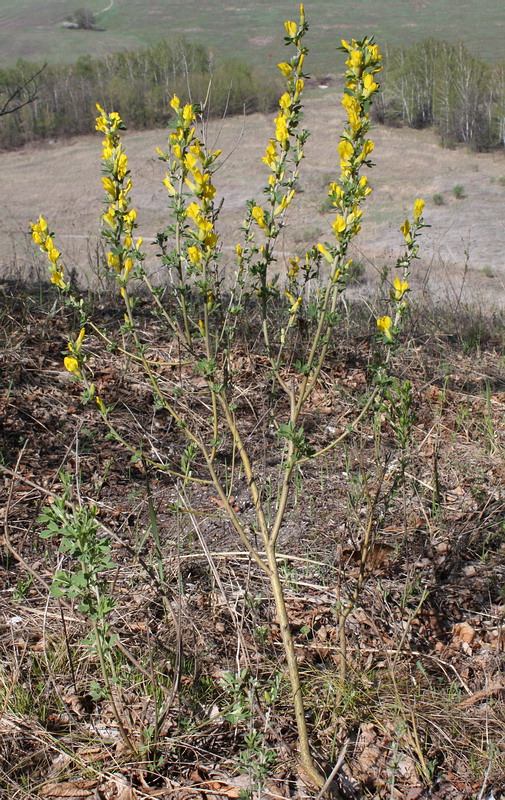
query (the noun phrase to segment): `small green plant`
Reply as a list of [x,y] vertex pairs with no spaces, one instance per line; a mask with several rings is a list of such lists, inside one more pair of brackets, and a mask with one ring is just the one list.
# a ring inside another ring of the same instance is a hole
[[464,185],[455,185],[452,190],[453,195],[457,199],[462,199],[466,197]]
[[444,196],[440,193],[435,193],[432,198],[433,202],[436,206],[441,206],[445,204]]
[[13,602],[22,602],[26,597],[28,591],[32,585],[33,579],[30,575],[24,580],[19,580],[15,589],[13,593]]
[[245,667],[240,673],[225,672],[222,677],[222,684],[228,704],[222,712],[222,717],[238,730],[247,726],[247,730],[242,736],[242,746],[239,757],[240,764],[249,774],[251,786],[259,795],[276,759],[276,752],[268,746],[266,731],[258,728],[259,718],[254,716],[260,699],[265,710],[263,727],[268,725],[267,720],[280,693],[281,674],[277,672],[266,682],[253,678]]
[[[115,674],[113,652],[118,636],[111,632],[107,617],[117,603],[111,592],[106,573],[115,566],[110,557],[110,542],[107,536],[99,536],[99,523],[96,518],[97,510],[95,506],[74,506],[70,501],[72,475],[61,471],[60,478],[64,488],[60,496],[56,495],[53,504],[44,508],[37,521],[47,526],[40,532],[41,539],[59,536],[59,551],[68,563],[67,568],[56,570],[51,587],[51,595],[56,598],[66,597],[74,601],[77,608],[89,622],[91,631],[84,641],[85,645],[97,654],[107,696],[111,702],[121,735],[130,750],[135,753],[135,748],[123,724],[111,687],[111,675]],[[94,681],[91,688],[95,698],[102,695],[102,688]]]

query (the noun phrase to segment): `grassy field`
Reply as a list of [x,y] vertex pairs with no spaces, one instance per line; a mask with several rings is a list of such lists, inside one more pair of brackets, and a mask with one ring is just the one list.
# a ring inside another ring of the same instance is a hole
[[[244,58],[255,64],[275,64],[283,55],[281,28],[282,21],[297,15],[297,4],[294,0],[271,3],[266,0],[250,0],[246,3],[227,4],[219,0],[173,0],[169,3],[158,0],[115,0],[109,11],[102,11],[109,3],[105,0],[0,0],[0,63],[6,65],[19,58],[54,61],[71,61],[84,54],[102,56],[113,50],[131,49],[155,42],[164,37],[183,34],[191,40],[205,43],[221,56]],[[381,44],[406,44],[431,36],[465,43],[473,53],[490,62],[498,61],[503,54],[502,42],[505,29],[505,7],[502,0],[482,0],[477,15],[472,0],[384,0],[380,3],[364,0],[349,4],[339,0],[308,0],[306,8],[311,27],[309,42],[311,49],[309,68],[315,75],[338,71],[335,47],[341,38],[373,34]],[[71,11],[84,6],[97,15],[97,23],[103,30],[93,32],[65,30],[60,25]]]

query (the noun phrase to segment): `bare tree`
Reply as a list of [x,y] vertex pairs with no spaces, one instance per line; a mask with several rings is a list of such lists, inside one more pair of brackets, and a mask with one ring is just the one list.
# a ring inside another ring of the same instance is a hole
[[14,88],[4,89],[0,90],[0,117],[19,111],[22,108],[36,100],[40,84],[39,79],[47,64],[46,62],[41,68],[31,75],[19,85]]

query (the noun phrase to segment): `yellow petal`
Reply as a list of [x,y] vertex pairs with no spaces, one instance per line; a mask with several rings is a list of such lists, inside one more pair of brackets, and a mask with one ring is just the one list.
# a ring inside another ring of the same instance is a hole
[[64,365],[67,370],[68,371],[75,374],[79,372],[79,365],[77,359],[72,356],[66,356],[64,359]]

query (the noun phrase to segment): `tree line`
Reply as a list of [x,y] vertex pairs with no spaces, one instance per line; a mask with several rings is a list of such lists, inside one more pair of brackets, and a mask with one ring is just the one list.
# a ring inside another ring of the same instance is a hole
[[[104,58],[80,57],[75,64],[37,65],[20,60],[14,67],[0,70],[0,99],[16,97],[21,87],[34,87],[33,76],[37,76],[37,92],[13,114],[0,115],[0,148],[9,149],[42,139],[93,132],[96,104],[118,111],[129,127],[140,129],[164,125],[172,115],[167,99],[176,93],[184,102],[200,102],[207,98],[209,112],[215,116],[268,111],[276,107],[280,90],[279,80],[267,77],[259,69],[237,60],[216,61],[206,46],[189,43],[183,38],[171,42],[165,41],[141,50],[112,53]],[[376,122],[392,125],[405,125],[416,128],[435,127],[444,147],[464,143],[477,151],[505,145],[505,62],[491,66],[470,54],[463,45],[428,38],[412,46],[386,49],[381,80],[382,92],[377,96],[372,114]]]
[[373,113],[376,121],[394,125],[406,125],[416,128],[433,127],[438,131],[442,145],[450,147],[463,142],[477,151],[505,145],[505,61],[492,67],[470,54],[463,44],[455,44],[433,39],[428,39],[408,47],[389,48],[385,55],[381,84],[382,92],[377,98]]
[[[182,38],[171,42],[165,41],[141,50],[112,53],[104,58],[81,57],[73,64],[46,65],[38,82],[36,96],[14,113],[0,117],[0,148],[11,149],[39,140],[62,136],[86,134],[93,131],[97,102],[103,107],[116,110],[130,127],[140,129],[164,125],[173,114],[167,101],[175,93],[184,101],[201,102],[207,98],[210,114],[217,116],[270,110],[276,106],[280,90],[279,81],[265,78],[259,69],[237,60],[215,61],[211,52],[205,46],[189,43]],[[14,66],[0,70],[0,97],[9,97],[41,72],[42,66],[21,60]]]

